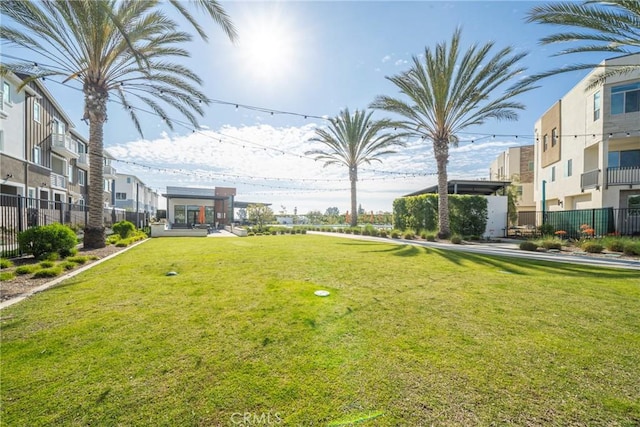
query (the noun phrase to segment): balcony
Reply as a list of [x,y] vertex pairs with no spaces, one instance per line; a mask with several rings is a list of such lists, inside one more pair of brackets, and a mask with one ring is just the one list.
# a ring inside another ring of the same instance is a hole
[[51,134],[51,145],[52,151],[66,158],[72,158],[77,159],[79,156],[77,142],[66,135],[62,134]]
[[116,177],[116,169],[113,167],[109,165],[104,165],[103,168],[103,177],[106,179],[115,179]]
[[598,170],[594,170],[581,174],[581,188],[583,192],[585,189],[594,188],[599,188],[601,184],[600,171],[598,168]]
[[67,189],[67,178],[64,176],[58,174],[52,173],[51,174],[50,179],[52,188],[63,189]]
[[607,186],[616,185],[630,185],[640,184],[640,167],[616,167],[614,168],[607,168]]
[[88,153],[79,153],[77,160],[77,165],[80,166],[88,167],[89,165],[89,157]]

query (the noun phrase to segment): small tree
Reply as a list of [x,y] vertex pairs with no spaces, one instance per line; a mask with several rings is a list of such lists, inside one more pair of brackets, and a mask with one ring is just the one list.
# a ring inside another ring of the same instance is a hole
[[273,222],[274,218],[273,210],[268,206],[264,204],[252,204],[247,207],[247,212],[249,220],[255,223],[259,230],[263,229],[265,224]]

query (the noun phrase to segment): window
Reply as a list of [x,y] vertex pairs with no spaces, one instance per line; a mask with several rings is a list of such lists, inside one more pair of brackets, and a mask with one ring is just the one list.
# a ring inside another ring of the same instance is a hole
[[36,198],[36,192],[35,188],[31,187],[29,187],[27,193],[27,207],[30,208],[35,208],[37,203]]
[[568,159],[570,160],[567,160],[565,171],[565,177],[571,177],[572,175],[572,159]]
[[126,193],[118,192],[116,192],[116,200],[126,200],[127,196],[126,197]]
[[612,151],[608,153],[608,166],[611,168],[617,168],[636,167],[640,167],[640,150],[626,150],[624,151]]
[[618,86],[612,88],[611,99],[611,114],[613,115],[640,111],[640,82],[636,83]]
[[38,164],[38,165],[41,164],[41,156],[40,147],[34,147],[33,150],[33,160],[32,158],[33,163]]
[[521,185],[517,185],[516,188],[516,194],[521,198],[523,194],[523,186]]
[[556,145],[558,142],[557,128],[553,128],[552,130],[551,145],[552,147]]
[[4,151],[4,131],[2,130],[0,130],[0,151]]
[[105,179],[103,183],[103,190],[106,192],[110,192],[111,188],[110,187],[110,180],[106,179]]
[[175,205],[174,208],[174,222],[180,224],[185,224],[186,222],[186,206],[184,205]]
[[555,182],[556,178],[556,168],[554,165],[551,169],[551,182]]
[[594,94],[593,102],[594,108],[593,120],[596,121],[600,118],[601,102],[601,98],[600,91],[599,91]]
[[82,169],[78,169],[78,184],[82,186],[86,185],[86,172],[83,170]]
[[128,176],[126,181],[129,185],[131,182],[131,178],[129,177]]
[[2,95],[3,99],[3,104],[6,103],[11,103],[11,87],[8,82],[3,82],[3,91]]
[[41,110],[40,105],[38,101],[34,101],[33,110],[33,116],[35,121],[39,123],[40,123],[41,119]]
[[73,183],[73,166],[70,164],[68,164],[67,173],[68,181],[69,183]]
[[546,133],[543,137],[543,151],[547,151],[548,147],[548,136]]
[[533,161],[529,161],[528,164],[528,171],[533,171],[534,169],[534,163]]

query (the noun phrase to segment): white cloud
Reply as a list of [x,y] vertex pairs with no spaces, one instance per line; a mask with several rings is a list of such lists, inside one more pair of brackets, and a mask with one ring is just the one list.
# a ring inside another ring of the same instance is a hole
[[403,59],[398,59],[400,60],[396,60],[394,63],[395,66],[399,66],[403,65],[408,64],[408,61]]
[[385,63],[391,60],[393,58],[389,55],[385,55],[382,59],[381,62]]
[[[325,211],[327,207],[336,206],[343,212],[350,209],[349,174],[344,166],[324,166],[303,153],[318,146],[307,141],[315,135],[316,123],[308,123],[303,126],[275,127],[265,124],[238,127],[226,125],[216,130],[205,130],[182,135],[164,135],[154,140],[141,139],[107,147],[108,151],[118,160],[114,165],[119,172],[135,174],[148,185],[162,193],[168,185],[202,187],[231,186],[237,188],[237,200],[270,203],[275,207],[286,206],[291,213],[295,206],[300,214],[313,210]],[[436,168],[430,142],[416,138],[396,153],[383,158],[383,162],[364,165],[359,168],[358,201],[366,211],[391,211],[394,198],[436,184]],[[465,145],[451,149],[448,170],[450,178],[478,179],[487,177],[490,163],[500,153],[515,143],[507,141],[488,141]]]

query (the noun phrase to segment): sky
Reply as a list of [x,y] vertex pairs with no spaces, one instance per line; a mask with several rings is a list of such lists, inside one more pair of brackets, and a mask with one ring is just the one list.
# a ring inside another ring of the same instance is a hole
[[[238,201],[270,203],[275,213],[304,214],[314,209],[323,213],[330,207],[337,207],[342,213],[350,209],[349,173],[345,166],[325,166],[304,153],[322,146],[309,142],[316,129],[327,125],[326,117],[336,116],[343,109],[366,109],[377,95],[399,96],[397,88],[386,78],[408,70],[412,57],[423,55],[425,48],[450,40],[455,28],[461,28],[463,48],[494,41],[494,52],[511,45],[517,52],[529,52],[520,63],[528,69],[521,77],[568,64],[600,62],[606,54],[552,56],[565,46],[541,46],[538,39],[560,28],[525,23],[525,13],[540,2],[514,1],[326,1],[292,1],[274,2],[236,1],[222,3],[237,28],[239,39],[234,45],[216,25],[207,21],[209,42],[195,38],[186,46],[192,57],[182,61],[204,80],[202,91],[213,101],[199,121],[200,129],[178,125],[172,132],[158,116],[141,113],[143,137],[139,135],[121,106],[110,101],[104,132],[104,147],[116,160],[112,163],[119,173],[133,174],[162,195],[168,186],[213,187],[236,187]],[[508,147],[533,144],[534,122],[587,74],[574,71],[544,79],[538,89],[522,94],[516,100],[527,106],[516,121],[494,121],[464,130],[459,146],[451,150],[448,167],[449,179],[489,179],[489,164]],[[407,146],[375,163],[361,166],[357,186],[358,203],[366,212],[392,211],[393,199],[436,184],[435,163],[430,142],[412,138]],[[88,128],[82,121],[82,96],[73,82],[64,85],[51,78],[45,83],[82,135],[88,138]],[[29,59],[30,52],[4,48],[6,52]],[[395,118],[382,111],[374,111],[374,119]]]

